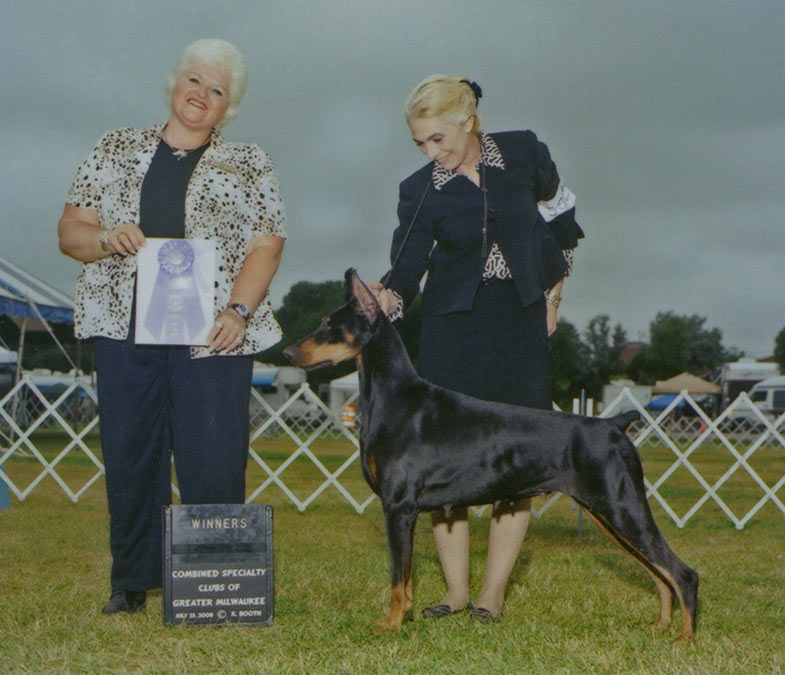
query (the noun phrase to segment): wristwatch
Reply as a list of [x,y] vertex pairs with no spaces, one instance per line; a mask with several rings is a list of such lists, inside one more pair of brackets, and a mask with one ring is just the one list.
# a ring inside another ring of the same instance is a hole
[[228,309],[235,311],[243,320],[247,322],[250,317],[250,311],[248,307],[244,304],[240,303],[233,303],[228,305]]

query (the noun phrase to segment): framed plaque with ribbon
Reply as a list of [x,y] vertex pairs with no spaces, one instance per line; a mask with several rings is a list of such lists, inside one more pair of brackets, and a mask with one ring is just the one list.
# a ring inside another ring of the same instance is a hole
[[147,243],[138,253],[136,304],[135,343],[140,344],[177,345],[204,345],[214,317],[215,249],[214,242],[202,239],[177,239],[147,238]]

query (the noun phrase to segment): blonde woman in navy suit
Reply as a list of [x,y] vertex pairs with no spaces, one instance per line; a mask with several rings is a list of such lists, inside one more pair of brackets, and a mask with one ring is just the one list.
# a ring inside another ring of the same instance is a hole
[[[555,331],[564,278],[570,273],[573,251],[583,234],[575,220],[574,195],[563,185],[546,146],[531,131],[483,132],[476,107],[482,94],[479,86],[466,78],[432,75],[416,86],[406,102],[405,115],[414,143],[431,161],[400,184],[398,212],[400,224],[393,235],[391,274],[372,286],[388,316],[398,319],[420,290],[420,281],[428,272],[423,292],[424,315],[417,366],[421,375],[436,384],[483,399],[547,409],[552,407],[547,338]],[[467,509],[454,509],[448,518],[443,512],[432,513],[434,537],[448,587],[442,603],[423,609],[425,618],[439,618],[469,609],[473,620],[499,622],[508,579],[523,541],[530,517],[529,498],[493,506],[485,578],[475,607],[469,594],[469,534]]]

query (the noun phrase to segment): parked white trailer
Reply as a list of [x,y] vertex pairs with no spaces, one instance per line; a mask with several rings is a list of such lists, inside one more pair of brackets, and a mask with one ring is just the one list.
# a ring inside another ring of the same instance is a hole
[[742,392],[749,392],[755,384],[768,378],[780,375],[780,369],[776,363],[759,361],[748,357],[743,357],[737,361],[725,364],[722,368],[720,382],[722,389],[722,408],[726,407],[738,398]]
[[[748,393],[750,403],[740,401],[731,405],[730,419],[737,422],[744,421],[755,426],[763,422],[761,416],[772,423],[785,412],[785,376],[774,376],[755,384]],[[758,410],[752,410],[753,405]]]

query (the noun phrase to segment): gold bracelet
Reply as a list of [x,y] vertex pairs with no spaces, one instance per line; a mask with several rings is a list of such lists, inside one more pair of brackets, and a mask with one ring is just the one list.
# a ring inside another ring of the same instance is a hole
[[546,291],[545,296],[546,301],[550,304],[557,308],[559,307],[562,299],[559,295],[552,291]]
[[108,238],[110,234],[111,230],[106,230],[100,235],[99,241],[102,251],[107,252],[111,249],[108,248]]

